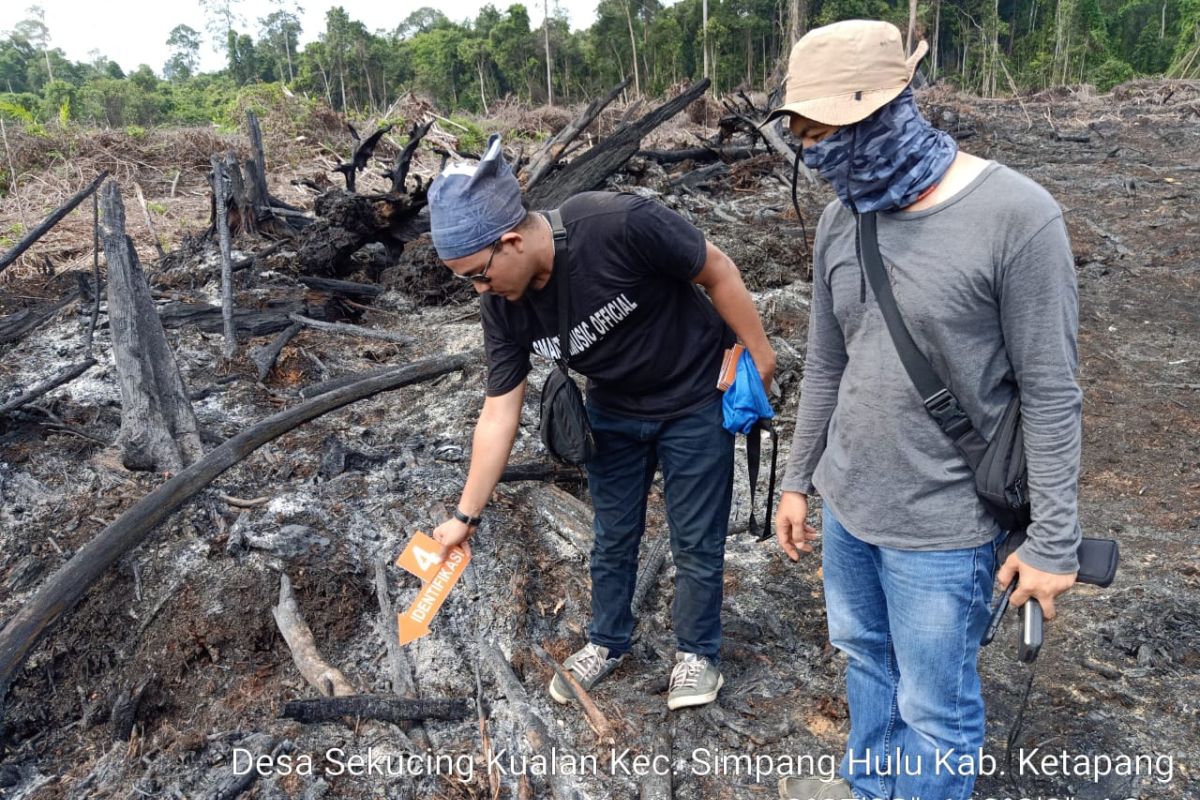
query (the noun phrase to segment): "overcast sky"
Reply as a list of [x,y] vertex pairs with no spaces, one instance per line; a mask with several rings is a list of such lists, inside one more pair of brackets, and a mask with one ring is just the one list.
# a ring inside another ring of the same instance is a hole
[[[43,8],[53,47],[61,48],[71,61],[90,61],[90,51],[97,50],[118,63],[128,73],[144,62],[160,74],[168,55],[166,43],[169,33],[176,25],[185,24],[205,34],[205,17],[197,0],[167,0],[132,2],[116,0],[43,0],[38,4]],[[471,20],[488,0],[345,0],[337,4],[323,0],[299,0],[303,9],[301,43],[312,41],[323,31],[326,10],[340,4],[353,20],[361,21],[369,31],[391,31],[413,11],[423,6],[435,7],[455,21]],[[585,28],[594,21],[596,0],[550,0],[551,11],[557,5],[568,13],[573,28]],[[268,0],[240,0],[236,7],[247,24],[243,29],[257,36],[260,20],[273,10]],[[29,16],[26,10],[32,3],[22,0],[4,0],[0,5],[0,31],[8,33],[18,21]],[[215,52],[207,38],[201,49],[201,70],[213,71],[224,67],[224,56]],[[543,15],[542,0],[525,0],[532,26],[540,25]],[[503,11],[513,0],[493,0],[493,4]]]

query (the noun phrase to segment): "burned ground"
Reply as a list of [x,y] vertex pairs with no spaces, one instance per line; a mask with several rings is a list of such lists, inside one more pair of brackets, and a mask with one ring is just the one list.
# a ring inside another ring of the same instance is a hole
[[[396,556],[414,529],[430,530],[458,497],[482,394],[483,364],[477,357],[467,370],[358,403],[287,434],[231,469],[121,561],[39,645],[9,693],[0,721],[0,792],[19,797],[206,796],[229,771],[232,748],[262,746],[261,732],[318,756],[317,775],[263,777],[248,797],[489,797],[483,762],[477,759],[472,779],[324,776],[319,756],[329,748],[395,750],[398,728],[370,721],[302,724],[276,718],[284,701],[316,694],[300,677],[269,613],[286,572],[323,654],[362,692],[390,691],[373,581],[375,559]],[[1173,756],[1172,780],[1125,776],[997,775],[980,779],[977,795],[1190,798],[1200,794],[1199,680],[1200,492],[1200,89],[1193,83],[1130,84],[1102,97],[1061,92],[1018,101],[979,101],[934,91],[922,100],[934,119],[961,134],[964,149],[1011,165],[1045,185],[1064,207],[1075,250],[1081,301],[1080,378],[1085,394],[1081,515],[1085,532],[1120,540],[1123,564],[1112,588],[1079,587],[1063,599],[1039,660],[1020,744],[1049,753]],[[828,645],[817,562],[787,563],[771,542],[756,543],[741,531],[729,539],[723,663],[727,684],[714,707],[668,714],[664,700],[673,647],[670,624],[672,570],[668,560],[639,613],[639,639],[631,658],[593,694],[621,749],[650,755],[660,734],[670,734],[675,798],[774,797],[774,776],[705,771],[692,755],[838,755],[847,730],[843,658]],[[499,689],[479,655],[480,638],[500,644],[563,752],[599,756],[601,775],[572,779],[587,798],[636,798],[640,780],[608,772],[608,753],[575,708],[556,706],[543,691],[551,672],[531,649],[536,642],[560,661],[582,642],[588,614],[587,529],[584,482],[568,477],[554,487],[532,482],[503,484],[476,539],[472,565],[426,636],[408,647],[420,697],[473,698],[479,666],[493,745],[521,752],[522,706]],[[300,387],[325,379],[440,353],[476,351],[482,337],[471,296],[429,275],[429,252],[414,244],[395,266],[363,261],[387,290],[362,313],[361,323],[412,334],[410,347],[304,329],[261,385],[244,356],[223,364],[220,337],[188,326],[167,331],[189,390],[212,390],[193,404],[210,446],[295,400]],[[126,472],[99,443],[27,419],[0,420],[0,619],[6,619],[78,548],[160,482],[159,476]],[[653,164],[633,163],[616,185],[653,194],[693,218],[742,268],[777,346],[784,397],[780,441],[788,441],[803,362],[809,285],[801,279],[797,224],[779,162],[769,158],[692,187]],[[119,402],[103,327],[97,367],[53,395],[48,407],[64,422],[109,441],[116,435]],[[0,386],[24,386],[76,358],[82,325],[72,306],[4,355]],[[1001,759],[1028,672],[1015,660],[1011,622],[981,658],[989,720],[988,752]],[[154,274],[163,299],[212,302],[220,290],[201,248]],[[285,248],[239,276],[238,305],[301,295]],[[434,752],[480,754],[478,723],[426,722]],[[27,271],[0,290],[5,314],[19,311],[23,297],[57,297],[64,287]],[[530,396],[512,462],[540,462],[536,397]],[[416,579],[392,569],[391,602],[403,609],[416,593]],[[809,234],[830,193],[802,186],[801,199]],[[660,499],[654,496],[644,555],[665,535]],[[144,686],[127,733],[120,698]],[[739,468],[734,527],[746,517],[747,488]],[[530,776],[533,797],[550,796],[543,778]],[[91,232],[69,252],[87,258]],[[243,509],[220,496],[266,501]],[[165,185],[149,189],[150,200],[168,197]]]

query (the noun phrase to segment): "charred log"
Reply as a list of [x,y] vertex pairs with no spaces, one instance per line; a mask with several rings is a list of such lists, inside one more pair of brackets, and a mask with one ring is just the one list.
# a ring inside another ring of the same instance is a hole
[[108,267],[108,312],[114,357],[122,401],[120,432],[116,443],[126,468],[175,472],[198,459],[203,453],[196,420],[172,351],[169,346],[132,242],[125,233],[124,209],[117,184],[110,181],[102,191],[103,238]]

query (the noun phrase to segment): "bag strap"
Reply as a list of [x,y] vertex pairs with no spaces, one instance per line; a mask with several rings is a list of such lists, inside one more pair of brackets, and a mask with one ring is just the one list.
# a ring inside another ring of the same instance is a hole
[[[773,425],[769,420],[759,419],[747,435],[747,460],[749,477],[750,497],[749,533],[759,541],[767,540],[771,533],[773,498],[775,493],[778,446],[777,434]],[[769,435],[772,445],[771,462],[769,475],[765,522],[760,535],[755,514],[755,496],[759,473],[761,456],[761,436],[764,431]]]
[[898,354],[907,374],[921,396],[925,409],[960,452],[973,471],[977,469],[987,449],[987,443],[975,428],[957,400],[950,392],[915,343],[899,311],[883,263],[878,244],[876,212],[867,212],[856,216],[859,250],[867,277]]
[[567,247],[567,234],[559,209],[552,209],[545,213],[552,230],[554,249],[554,272],[557,277],[558,289],[559,347],[559,358],[555,361],[563,371],[567,373],[570,354],[569,332],[570,325],[569,269]]

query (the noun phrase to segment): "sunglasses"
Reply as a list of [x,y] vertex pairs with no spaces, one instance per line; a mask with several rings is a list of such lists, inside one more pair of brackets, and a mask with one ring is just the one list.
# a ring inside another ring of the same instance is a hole
[[468,275],[463,275],[452,271],[452,274],[458,279],[475,283],[486,284],[491,282],[491,278],[487,274],[500,244],[502,240],[498,239],[493,243],[489,257],[483,269],[476,273]]

